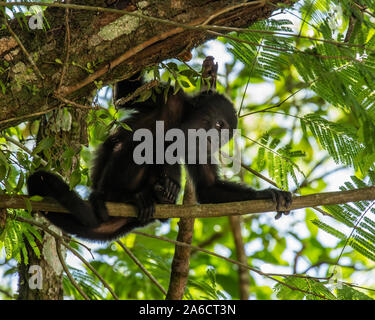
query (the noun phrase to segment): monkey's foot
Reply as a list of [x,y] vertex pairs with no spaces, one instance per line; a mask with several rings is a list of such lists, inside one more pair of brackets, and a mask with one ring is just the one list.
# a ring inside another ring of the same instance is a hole
[[149,222],[154,218],[155,209],[154,200],[151,194],[143,192],[140,192],[135,195],[135,202],[138,209],[138,219],[140,223],[145,224]]
[[158,203],[167,204],[175,204],[180,190],[180,185],[173,180],[166,176],[165,176],[160,179],[160,181],[155,184],[154,188],[155,196],[156,198]]
[[269,189],[266,191],[268,191],[273,202],[276,206],[276,209],[277,213],[275,217],[275,219],[279,219],[282,215],[288,215],[290,212],[290,210],[282,210],[281,208],[283,207],[287,209],[291,206],[293,199],[292,200],[292,195],[290,192],[286,191],[282,191],[274,189]]

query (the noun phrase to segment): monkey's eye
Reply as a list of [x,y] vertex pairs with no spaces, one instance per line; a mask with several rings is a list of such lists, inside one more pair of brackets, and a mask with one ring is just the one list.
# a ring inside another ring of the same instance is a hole
[[222,120],[218,120],[215,125],[216,128],[218,129],[222,129],[224,126],[224,122]]

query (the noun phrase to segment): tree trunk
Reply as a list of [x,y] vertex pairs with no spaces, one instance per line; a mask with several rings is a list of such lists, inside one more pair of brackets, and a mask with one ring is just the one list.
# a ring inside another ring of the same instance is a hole
[[[242,224],[242,216],[230,216],[229,221],[233,236],[236,250],[236,255],[237,259],[236,260],[244,264],[248,264],[247,257],[245,250],[245,245],[242,236],[241,224]],[[249,296],[250,282],[249,270],[240,266],[238,267],[239,285],[239,294],[241,300],[248,300]]]
[[[66,251],[65,247],[57,243],[54,237],[43,231],[40,231],[42,237],[42,243],[38,243],[41,257],[37,257],[27,241],[25,241],[28,258],[28,265],[23,258],[18,267],[19,273],[18,296],[18,300],[59,300],[63,299],[63,268],[58,255],[56,246],[59,245],[64,259]],[[53,167],[62,167],[57,164],[61,159],[63,153],[68,146],[76,153],[72,160],[72,165],[65,172],[61,171],[62,176],[69,177],[75,169],[79,167],[79,158],[78,153],[83,145],[87,145],[86,121],[87,111],[83,110],[72,110],[70,113],[72,119],[70,128],[60,128],[56,125],[57,121],[47,121],[44,118],[41,122],[38,134],[38,142],[45,137],[55,136],[55,143],[50,152],[51,156],[48,160]],[[57,233],[61,235],[61,230],[51,225],[50,227]],[[50,116],[50,120],[58,116],[58,110]],[[38,217],[44,223],[49,224],[49,222],[43,217]]]
[[[182,300],[185,291],[189,273],[190,259],[191,247],[175,246],[175,251],[172,263],[170,281],[168,291],[166,296],[166,300]],[[179,227],[179,233],[178,231],[177,241],[187,243],[185,244],[192,245],[195,218],[188,218],[181,218],[178,223]],[[196,204],[196,200],[194,187],[190,178],[188,178],[185,185],[183,204]]]
[[[45,5],[49,6],[45,13],[45,17],[50,26],[50,30],[29,29],[22,25],[15,19],[7,23],[7,27],[0,30],[0,70],[6,70],[0,73],[0,130],[40,115],[63,104],[56,96],[63,96],[75,101],[79,97],[90,97],[97,87],[118,81],[147,66],[151,66],[168,58],[175,58],[190,53],[191,49],[220,34],[197,26],[202,24],[232,27],[246,27],[257,21],[269,17],[272,12],[278,9],[277,3],[290,4],[292,0],[252,1],[253,2],[206,0],[184,1],[175,0],[121,1],[73,1],[69,4],[55,3]],[[119,2],[125,11],[115,11],[113,5],[110,12],[102,9],[89,10],[85,7],[92,5],[108,9],[107,3]],[[71,6],[67,20],[65,6]],[[61,84],[62,72],[65,80]],[[0,2],[0,6],[4,6],[6,2]],[[65,64],[67,52],[69,59]],[[79,3],[86,5],[77,7]],[[65,40],[69,34],[69,42]]]
[[[41,256],[39,259],[29,245],[25,240],[28,258],[28,264],[26,264],[24,258],[22,260],[18,265],[18,300],[59,300],[63,299],[63,289],[62,285],[63,275],[63,269],[56,252],[56,243],[54,237],[46,233],[41,232],[43,239],[39,246]],[[56,227],[55,232],[62,233]]]

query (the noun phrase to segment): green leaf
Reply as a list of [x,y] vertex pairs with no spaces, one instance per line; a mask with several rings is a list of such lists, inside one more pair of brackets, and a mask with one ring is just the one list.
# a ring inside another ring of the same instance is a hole
[[79,169],[77,169],[71,174],[70,181],[70,189],[72,189],[76,186],[81,182],[81,173]]
[[18,180],[15,190],[17,192],[19,192],[22,188],[24,184],[24,175],[22,171],[20,171],[19,179]]
[[8,160],[6,156],[4,154],[2,150],[0,150],[0,162],[4,165],[7,170],[8,170],[9,166]]
[[26,209],[27,212],[30,213],[32,212],[32,206],[30,201],[32,200],[28,198],[25,198],[24,201],[25,201]]
[[32,155],[35,155],[39,153],[44,150],[48,149],[49,148],[53,145],[55,141],[54,137],[44,137],[46,138],[42,139],[34,149],[32,153]]
[[374,300],[365,294],[355,289],[344,284],[340,284],[340,285],[337,289],[337,296],[339,300]]
[[121,126],[123,128],[128,131],[133,131],[131,127],[124,122],[118,122]]
[[305,298],[308,300],[336,300],[336,297],[320,282],[316,280],[307,278],[300,278],[291,276],[284,279],[282,283],[278,283],[274,286],[274,290],[278,298],[282,300],[301,300]]

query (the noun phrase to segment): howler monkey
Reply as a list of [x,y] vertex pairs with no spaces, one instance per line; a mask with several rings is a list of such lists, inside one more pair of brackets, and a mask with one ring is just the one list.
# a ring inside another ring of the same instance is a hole
[[[120,127],[99,147],[92,172],[92,191],[87,202],[83,201],[60,177],[46,171],[38,171],[30,175],[27,181],[28,195],[39,195],[53,198],[69,211],[71,215],[51,212],[44,213],[48,220],[66,232],[85,239],[103,241],[115,239],[135,228],[143,226],[155,220],[153,216],[155,203],[175,204],[180,188],[180,164],[148,164],[137,164],[132,155],[141,142],[133,140],[135,132],[139,129],[147,129],[151,131],[153,139],[152,145],[157,147],[155,139],[156,121],[164,121],[164,132],[170,129],[180,129],[186,134],[191,129],[217,130],[220,134],[222,129],[235,129],[237,125],[237,116],[232,103],[224,96],[211,90],[202,92],[195,96],[188,96],[180,89],[175,95],[170,90],[166,98],[163,93],[155,93],[154,97],[142,102],[127,102],[122,107],[137,110],[126,122],[132,131]],[[273,199],[278,212],[283,204],[288,209],[292,200],[291,193],[272,189],[257,191],[247,186],[219,179],[217,164],[205,163],[207,164],[185,164],[194,184],[198,203],[215,203],[262,199]],[[105,201],[132,203],[138,208],[138,217],[110,217],[105,206]],[[129,79],[117,83],[115,89],[115,100],[127,97],[143,84],[139,73]],[[216,78],[217,65],[213,65],[213,60],[211,56],[211,62],[212,78]],[[172,142],[163,142],[165,147]],[[209,140],[206,145],[212,145]],[[155,147],[152,154],[155,155]]]

